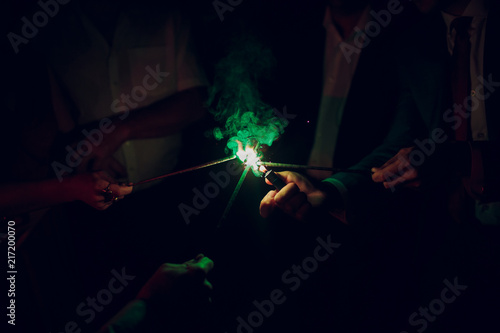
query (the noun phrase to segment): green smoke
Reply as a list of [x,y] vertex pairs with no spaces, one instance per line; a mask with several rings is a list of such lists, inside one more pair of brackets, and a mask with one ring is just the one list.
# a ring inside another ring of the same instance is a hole
[[262,101],[260,94],[257,88],[259,79],[269,75],[275,62],[270,50],[266,48],[253,37],[247,37],[239,39],[234,45],[233,50],[217,64],[214,83],[210,91],[208,102],[211,112],[217,121],[224,125],[213,130],[213,135],[217,140],[228,139],[227,148],[235,155],[238,149],[238,141],[242,143],[243,147],[259,147],[263,145],[271,146],[278,136],[282,134],[287,121],[276,116],[274,109]]

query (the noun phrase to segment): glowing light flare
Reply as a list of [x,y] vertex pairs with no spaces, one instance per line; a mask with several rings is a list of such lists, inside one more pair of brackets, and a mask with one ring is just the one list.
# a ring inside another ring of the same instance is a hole
[[[258,174],[266,171],[262,171],[261,170],[263,166],[259,167],[258,163],[260,162],[260,158],[258,154],[254,149],[254,148],[247,146],[244,150],[242,145],[239,141],[238,144],[238,150],[236,154],[240,160],[248,166],[251,167],[255,175],[260,175]],[[264,169],[265,170],[265,166]]]

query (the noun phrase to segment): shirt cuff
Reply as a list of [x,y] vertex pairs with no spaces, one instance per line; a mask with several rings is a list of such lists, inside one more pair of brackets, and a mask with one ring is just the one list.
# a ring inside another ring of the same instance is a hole
[[342,197],[342,201],[341,205],[342,207],[346,207],[347,199],[347,192],[348,192],[346,187],[340,180],[333,178],[328,178],[323,181],[324,183],[328,183],[334,186],[340,195],[341,199]]
[[340,181],[333,178],[329,178],[322,181],[323,185],[321,189],[327,194],[327,200],[325,205],[329,213],[334,217],[338,219],[344,223],[344,224],[348,224],[346,215],[347,193],[347,189],[345,185]]

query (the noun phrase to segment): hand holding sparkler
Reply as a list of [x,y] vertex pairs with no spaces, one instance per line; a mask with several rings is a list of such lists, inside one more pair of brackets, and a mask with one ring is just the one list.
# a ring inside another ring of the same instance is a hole
[[68,198],[72,200],[79,200],[98,210],[103,210],[108,208],[115,202],[122,199],[127,195],[131,193],[133,188],[130,184],[119,184],[111,177],[103,171],[81,174],[70,177],[65,180],[71,190],[68,194]]
[[[276,206],[289,215],[299,220],[303,220],[308,214],[312,207],[317,207],[322,205],[325,201],[327,197],[326,193],[315,187],[306,177],[294,172],[285,171],[277,173],[283,180],[286,184],[280,191],[272,190],[263,198],[260,204],[260,213],[262,217],[267,218],[274,210]],[[267,178],[266,183],[273,185]]]

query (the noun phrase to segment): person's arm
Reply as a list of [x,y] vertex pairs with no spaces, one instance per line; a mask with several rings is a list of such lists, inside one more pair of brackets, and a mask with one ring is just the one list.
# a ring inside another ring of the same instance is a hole
[[212,286],[205,277],[213,267],[213,261],[200,253],[196,258],[181,264],[174,264],[168,263],[162,264],[154,274],[141,289],[134,300],[130,302],[116,315],[111,319],[100,329],[98,333],[126,333],[141,332],[160,328],[151,326],[157,323],[161,325],[161,330],[167,333],[171,329],[176,332],[175,327],[180,325],[184,328],[194,324],[203,327],[203,323],[168,322],[180,318],[164,310],[168,308],[173,309],[178,307],[184,309],[178,304],[195,301],[195,298],[206,297],[206,290],[211,290]]
[[[144,108],[128,111],[127,113],[119,114],[110,118],[109,133],[104,133],[101,143],[93,147],[92,152],[83,159],[78,169],[81,172],[96,170],[104,170],[116,177],[120,177],[125,176],[126,170],[113,157],[114,152],[123,144],[128,140],[154,138],[163,137],[180,132],[191,124],[202,119],[207,113],[203,105],[205,99],[206,91],[205,87],[197,87],[182,91]],[[97,126],[93,124],[94,128]]]
[[[391,128],[383,143],[358,163],[345,172],[339,172],[323,180],[320,185],[315,187],[306,179],[298,174],[287,172],[281,173],[286,183],[291,183],[278,192],[270,191],[261,202],[260,208],[262,217],[268,217],[275,207],[279,207],[288,214],[298,219],[302,219],[312,207],[321,206],[338,219],[345,223],[349,223],[349,212],[358,209],[357,205],[366,205],[369,197],[369,203],[375,205],[376,199],[381,197],[383,187],[373,181],[370,173],[373,167],[381,166],[402,148],[412,143],[413,138],[417,137],[424,130],[417,125],[421,123],[415,102],[407,84],[402,84],[397,111],[393,120],[387,119],[392,122]],[[402,78],[402,82],[406,81]]]
[[408,147],[401,150],[379,168],[373,168],[373,181],[383,184],[385,188],[410,187],[420,186],[421,181],[431,182],[438,181],[445,174],[452,174],[463,179],[466,190],[472,198],[485,202],[491,202],[500,200],[500,158],[500,145],[492,142],[484,141],[476,142],[450,142],[440,145],[431,156],[427,156],[421,165],[414,165],[411,155],[417,152],[418,148]]
[[196,87],[179,92],[174,95],[145,108],[131,111],[128,115],[124,114],[120,117],[124,117],[122,122],[116,122],[117,130],[123,132],[122,136],[127,140],[151,138],[167,136],[181,131],[191,124],[203,118],[207,113],[203,105],[206,97],[206,87]]
[[68,177],[60,181],[56,179],[45,180],[33,182],[4,184],[0,186],[0,213],[3,215],[18,215],[35,210],[52,206],[68,202],[79,200],[97,209],[102,210],[108,208],[113,202],[105,202],[102,191],[109,185],[109,189],[113,192],[113,196],[119,199],[132,192],[132,187],[128,186],[115,184],[112,179],[101,172],[95,172],[90,174],[82,174]]
[[349,172],[338,172],[322,181],[334,192],[342,197],[341,202],[336,204],[336,209],[352,209],[351,205],[365,200],[369,197],[375,198],[380,193],[381,189],[380,185],[374,183],[370,174],[374,168],[381,166],[396,155],[400,149],[413,145],[413,139],[426,135],[427,130],[424,126],[411,89],[410,75],[406,74],[405,66],[410,66],[403,62],[398,68],[398,72],[399,78],[397,83],[399,95],[396,109],[393,119],[387,119],[391,124],[390,128],[383,142],[369,154],[363,158],[356,164],[349,168]]

